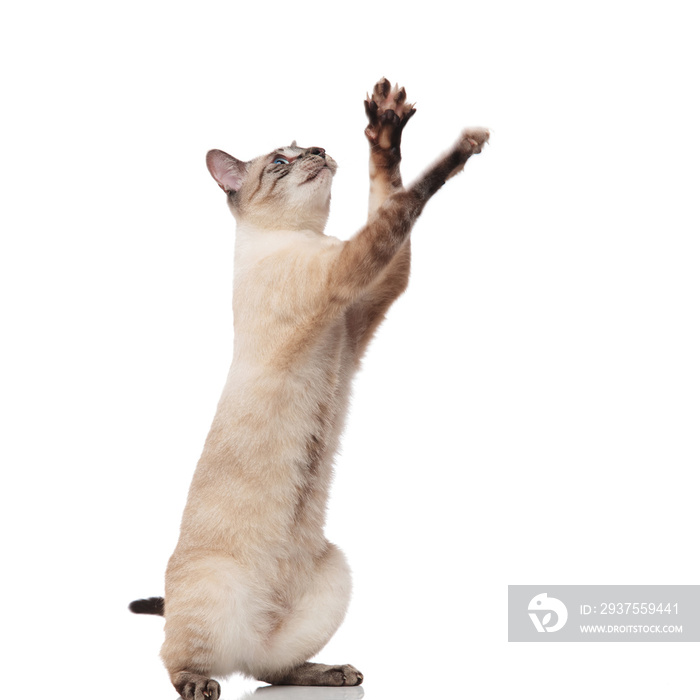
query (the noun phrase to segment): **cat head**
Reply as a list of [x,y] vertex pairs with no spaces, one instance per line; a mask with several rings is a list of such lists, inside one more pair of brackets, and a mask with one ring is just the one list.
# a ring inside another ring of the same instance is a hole
[[209,150],[206,160],[210,173],[227,195],[229,205],[237,221],[266,229],[308,229],[322,232],[329,214],[331,184],[332,178],[337,169],[337,164],[321,147],[301,148],[294,141],[290,146],[284,147],[247,162],[241,161],[220,150]]

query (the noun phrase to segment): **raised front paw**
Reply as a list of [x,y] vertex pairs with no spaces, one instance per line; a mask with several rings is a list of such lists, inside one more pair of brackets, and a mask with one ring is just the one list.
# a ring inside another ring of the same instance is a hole
[[463,131],[460,140],[459,145],[461,150],[469,155],[480,153],[484,145],[488,142],[490,135],[488,129],[481,127],[472,127]]
[[371,98],[368,94],[365,103],[365,110],[369,120],[365,133],[372,147],[386,150],[400,147],[401,134],[405,125],[415,112],[414,104],[406,102],[406,89],[397,85],[392,88],[391,84],[386,78],[382,78],[374,87]]
[[490,135],[488,129],[481,127],[471,127],[463,131],[459,139],[453,148],[442,161],[447,165],[453,165],[452,169],[448,171],[445,180],[449,179],[462,171],[466,162],[472,155],[480,153],[484,145],[488,142]]

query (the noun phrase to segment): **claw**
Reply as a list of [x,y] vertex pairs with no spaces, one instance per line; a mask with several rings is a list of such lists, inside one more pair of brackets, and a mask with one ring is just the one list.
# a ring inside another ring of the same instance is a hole
[[369,99],[364,102],[366,114],[371,123],[376,121],[378,106],[375,101]]
[[380,89],[380,93],[383,98],[386,98],[389,93],[391,86],[390,82],[385,77],[377,83],[377,87]]
[[410,118],[416,113],[416,109],[412,106],[411,105],[411,109],[407,112],[404,115],[401,120],[401,124],[402,128],[403,128]]

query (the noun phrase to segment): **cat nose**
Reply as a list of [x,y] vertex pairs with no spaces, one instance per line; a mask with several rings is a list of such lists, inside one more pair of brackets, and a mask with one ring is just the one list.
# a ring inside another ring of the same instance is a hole
[[320,157],[325,159],[325,150],[322,148],[317,147],[313,147],[308,149],[308,153],[312,155],[316,155]]

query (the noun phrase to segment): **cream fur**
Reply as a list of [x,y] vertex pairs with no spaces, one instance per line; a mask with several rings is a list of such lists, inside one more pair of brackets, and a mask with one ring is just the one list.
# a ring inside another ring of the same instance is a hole
[[[182,522],[180,540],[167,568],[165,597],[166,639],[161,655],[171,673],[194,665],[221,677],[237,671],[257,677],[293,667],[319,652],[341,623],[350,597],[350,571],[341,552],[324,538],[323,528],[333,457],[347,409],[349,383],[357,358],[349,338],[343,306],[333,302],[329,276],[342,242],[311,229],[272,229],[279,216],[266,209],[255,212],[254,222],[234,208],[238,222],[234,269],[234,357],[209,435],[196,470]],[[302,189],[298,209],[310,208],[325,223],[331,177],[314,186],[315,201]],[[321,447],[310,476],[309,467],[312,435]]]
[[288,146],[245,163],[217,150],[207,154],[208,169],[225,193],[237,222],[233,302],[235,341],[232,363],[203,452],[194,474],[182,520],[180,538],[167,567],[164,614],[166,636],[161,655],[176,688],[187,700],[218,699],[219,685],[209,678],[238,672],[274,683],[356,686],[363,677],[354,667],[304,663],[324,646],[342,622],[351,595],[350,571],[341,551],[324,537],[325,512],[332,475],[332,462],[345,421],[351,380],[369,341],[390,305],[406,288],[410,266],[410,231],[427,200],[489,139],[486,129],[466,130],[455,146],[409,188],[404,190],[399,172],[401,131],[416,109],[405,101],[405,91],[382,80],[365,104],[370,123],[365,132],[370,143],[370,211],[367,225],[346,242],[324,235],[335,163],[322,149]]

